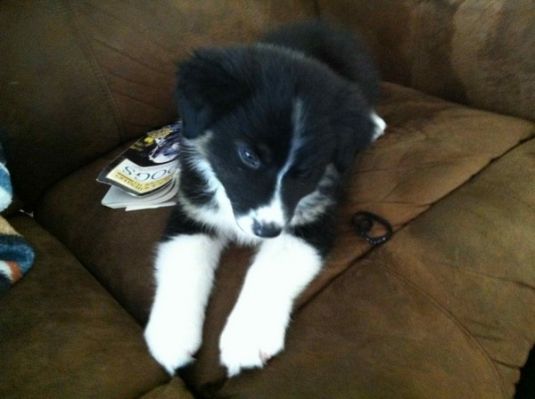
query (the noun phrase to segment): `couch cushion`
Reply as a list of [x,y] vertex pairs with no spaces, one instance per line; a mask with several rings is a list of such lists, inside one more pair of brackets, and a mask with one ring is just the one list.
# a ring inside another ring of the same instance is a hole
[[121,399],[137,397],[168,378],[147,353],[139,326],[60,243],[27,216],[17,216],[9,220],[36,249],[36,261],[31,271],[0,300],[0,398],[116,398]]
[[[305,303],[369,249],[368,245],[356,237],[349,221],[354,212],[365,209],[386,216],[397,230],[406,224],[482,170],[493,160],[506,152],[533,133],[533,125],[529,122],[470,109],[391,84],[384,84],[384,95],[379,112],[389,123],[388,133],[358,160],[348,189],[347,198],[340,212],[338,240],[323,272],[311,285],[300,299],[300,303]],[[82,169],[59,183],[49,191],[36,211],[36,217],[66,244],[84,264],[137,319],[143,322],[149,309],[153,290],[152,277],[152,263],[154,244],[162,231],[169,209],[149,210],[130,213],[103,208],[99,203],[107,188],[94,182],[99,171],[114,155],[110,155]],[[250,256],[250,250],[233,248],[224,257],[218,273],[218,283],[211,302],[206,324],[206,344],[201,350],[199,359],[189,378],[199,384],[210,383],[223,377],[222,370],[217,367],[217,337],[224,321],[234,302]]]
[[220,392],[221,397],[262,398],[440,398],[509,398],[513,396],[519,372],[535,342],[535,241],[535,175],[535,140],[531,140],[505,156],[471,181],[396,234],[392,240],[355,264],[303,308],[294,318],[287,341],[287,350],[272,361],[264,371],[254,371],[226,383]]
[[330,258],[329,266],[304,295],[303,299],[309,298],[350,263],[368,250],[369,246],[361,241],[356,243],[353,227],[349,222],[353,213],[359,210],[369,210],[387,218],[396,230],[408,223],[446,195],[453,191],[517,144],[535,133],[535,124],[518,119],[502,116],[461,106],[396,85],[384,83],[383,88],[383,98],[379,107],[379,113],[384,116],[389,126],[385,135],[370,150],[363,153],[357,161],[347,194],[347,199],[340,213],[338,241]]

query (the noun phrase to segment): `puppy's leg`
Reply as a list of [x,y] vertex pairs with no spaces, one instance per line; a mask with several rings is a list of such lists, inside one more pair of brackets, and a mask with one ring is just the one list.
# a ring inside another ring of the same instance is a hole
[[323,260],[318,251],[303,239],[284,232],[282,236],[264,241],[246,277],[245,282],[236,304],[228,319],[219,342],[221,362],[228,370],[229,377],[238,374],[242,368],[262,367],[265,362],[284,348],[285,332],[290,320],[290,316],[294,300],[320,270]]
[[145,331],[145,338],[152,356],[171,374],[178,368],[183,366],[193,360],[192,356],[197,351],[201,344],[205,309],[212,286],[215,271],[224,242],[207,234],[198,233],[196,234],[177,234],[159,245],[155,267],[155,274],[157,286],[156,293],[148,324]]

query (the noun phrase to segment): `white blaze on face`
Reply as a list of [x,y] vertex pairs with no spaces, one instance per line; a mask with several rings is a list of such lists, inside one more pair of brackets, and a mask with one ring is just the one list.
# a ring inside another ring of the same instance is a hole
[[302,144],[302,133],[304,126],[304,116],[303,103],[301,99],[296,99],[293,106],[292,115],[293,131],[290,149],[288,153],[288,157],[284,165],[278,173],[273,195],[268,204],[252,210],[245,215],[238,217],[236,221],[239,227],[246,232],[251,234],[256,235],[254,229],[255,225],[264,225],[275,226],[282,230],[288,222],[288,217],[285,213],[281,196],[282,182],[285,175],[294,163],[296,154]]

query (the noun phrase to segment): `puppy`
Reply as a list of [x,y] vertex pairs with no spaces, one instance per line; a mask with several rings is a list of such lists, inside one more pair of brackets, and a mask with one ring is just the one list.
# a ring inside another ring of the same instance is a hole
[[258,251],[248,272],[239,297],[227,321],[219,340],[220,360],[232,377],[243,369],[263,366],[267,360],[282,350],[294,300],[319,272],[333,240],[333,213],[339,198],[341,184],[357,152],[363,150],[383,133],[386,124],[374,111],[379,91],[379,79],[373,63],[361,44],[348,33],[317,23],[301,23],[273,32],[256,44],[221,48],[200,49],[178,68],[178,103],[183,122],[180,159],[181,172],[178,201],[158,248],[155,269],[157,288],[145,336],[151,354],[170,373],[192,361],[201,344],[204,316],[220,254],[229,242],[259,246]]

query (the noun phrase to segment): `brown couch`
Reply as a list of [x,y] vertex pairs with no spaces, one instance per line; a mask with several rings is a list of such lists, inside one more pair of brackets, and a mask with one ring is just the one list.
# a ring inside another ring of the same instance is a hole
[[[231,398],[506,398],[514,396],[515,384],[535,339],[535,9],[533,0],[399,0],[308,1],[78,0],[35,1],[5,0],[0,3],[0,127],[4,133],[18,204],[34,217],[12,210],[8,220],[34,245],[38,257],[32,270],[0,300],[0,398],[183,398],[200,397]],[[340,212],[337,244],[323,273],[298,300],[284,353],[271,360],[265,369],[250,371],[228,381],[218,363],[217,341],[224,321],[235,300],[251,251],[234,247],[225,254],[208,311],[203,344],[196,363],[171,380],[148,355],[141,334],[153,294],[152,269],[153,249],[169,212],[168,208],[127,213],[102,207],[99,203],[107,188],[94,181],[100,169],[135,138],[147,130],[173,121],[177,116],[173,97],[175,64],[194,47],[254,39],[261,31],[287,21],[321,16],[362,32],[374,51],[385,80],[379,112],[389,124],[386,136],[358,158],[345,203]],[[373,249],[355,235],[349,220],[357,210],[371,210],[389,219],[396,229],[391,242]]]

